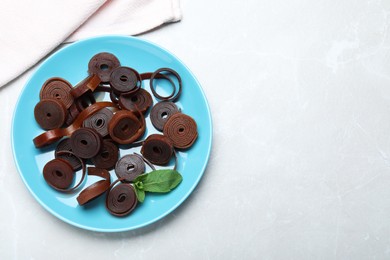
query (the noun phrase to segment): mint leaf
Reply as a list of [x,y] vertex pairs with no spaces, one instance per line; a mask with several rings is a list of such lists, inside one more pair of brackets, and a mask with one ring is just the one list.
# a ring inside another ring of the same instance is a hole
[[148,173],[143,173],[145,174],[142,174],[136,177],[133,181],[135,183],[144,181],[146,178]]
[[144,189],[142,181],[138,181],[134,183],[136,187],[137,188],[141,190],[145,190]]
[[145,194],[144,190],[140,189],[136,184],[134,186],[136,194],[137,200],[142,203],[143,202],[145,198]]
[[180,173],[174,170],[157,170],[138,176],[134,181],[135,183],[142,182],[144,192],[145,191],[152,192],[156,192],[163,193],[168,192],[175,188],[182,180],[182,177]]

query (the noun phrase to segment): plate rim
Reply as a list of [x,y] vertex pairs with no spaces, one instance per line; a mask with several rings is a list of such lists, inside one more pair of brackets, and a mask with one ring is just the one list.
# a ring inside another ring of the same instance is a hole
[[[86,38],[61,47],[59,50],[54,49],[54,52],[50,53],[47,57],[44,57],[42,62],[36,67],[25,83],[19,94],[18,98],[15,104],[11,122],[11,142],[13,159],[20,177],[27,188],[39,204],[54,216],[66,223],[85,230],[108,233],[129,231],[141,228],[147,226],[164,218],[178,208],[190,195],[194,190],[204,175],[210,159],[213,137],[213,127],[210,106],[201,84],[194,74],[185,63],[169,50],[151,41],[132,36],[113,34],[99,36]],[[71,46],[76,46],[88,41],[101,40],[111,39],[117,38],[116,39],[135,41],[156,47],[169,54],[183,66],[195,80],[204,99],[207,111],[210,135],[209,134],[206,160],[198,177],[193,184],[182,197],[179,201],[161,215],[146,222],[129,227],[117,228],[110,228],[106,229],[87,226],[68,219],[53,210],[35,194],[23,175],[16,157],[15,142],[14,143],[15,133],[14,129],[16,112],[20,102],[22,95],[34,76],[36,72],[40,70],[50,58],[62,52]]]

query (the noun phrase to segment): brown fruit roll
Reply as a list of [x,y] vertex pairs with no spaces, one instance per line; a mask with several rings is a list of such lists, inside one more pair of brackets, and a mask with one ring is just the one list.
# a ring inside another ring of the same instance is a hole
[[145,113],[149,108],[152,105],[153,101],[151,96],[148,91],[147,91],[143,89],[139,89],[139,90],[131,94],[121,94],[118,101],[121,108],[124,109],[128,110],[133,111],[139,110],[140,112]]
[[154,105],[150,113],[150,119],[153,125],[157,130],[162,131],[167,120],[174,114],[180,112],[179,108],[177,107],[175,103],[168,101],[161,101]]
[[[182,89],[182,81],[180,76],[175,70],[168,68],[161,68],[157,70],[151,75],[149,83],[152,94],[158,99],[168,101],[172,101],[172,102],[176,101],[179,97],[181,93]],[[162,96],[157,93],[155,89],[155,85],[153,83],[156,77],[157,78],[161,78],[156,76],[161,74],[166,76],[170,74],[174,76],[178,81],[178,90],[176,93],[176,86],[171,79],[171,82],[173,89],[172,93],[170,95],[166,96]],[[162,72],[166,72],[169,74],[162,74]]]
[[[86,174],[86,168],[84,162],[79,158],[80,162],[82,166],[82,175],[79,181],[76,185],[71,188],[68,188],[72,181],[69,184],[69,180],[62,184],[59,184],[62,182],[58,179],[64,178],[64,175],[74,175],[74,171],[72,167],[69,163],[64,160],[58,158],[48,162],[45,166],[43,170],[43,174],[46,181],[49,185],[58,191],[65,192],[69,193],[75,191],[83,182],[85,178]],[[76,156],[72,152],[66,151],[59,151],[58,154],[60,156],[68,154]],[[60,173],[55,172],[59,171]]]
[[65,123],[66,115],[67,117],[67,112],[66,108],[63,103],[54,99],[43,99],[39,102],[38,102],[34,109],[34,116],[38,124],[45,130],[49,130],[61,127]]
[[110,189],[106,198],[106,208],[112,215],[120,217],[125,216],[129,214],[134,210],[138,203],[134,187],[130,184],[125,183],[121,183],[115,186],[121,179],[117,179],[113,184],[112,182]]
[[185,114],[181,113],[176,113],[169,118],[165,124],[163,131],[164,135],[169,138],[172,142],[175,148],[184,149],[190,147],[195,141],[198,135],[196,122],[193,118]]
[[124,110],[122,110],[115,113],[108,125],[109,133],[110,137],[116,142],[120,144],[129,144],[133,142],[143,135],[145,131],[146,125],[145,127],[145,122],[142,114],[136,116],[133,112]]
[[93,74],[91,75],[90,75],[86,78],[80,82],[70,91],[71,95],[75,98],[79,98],[80,97],[89,91],[91,91],[93,92],[99,85],[101,81],[101,80],[98,75],[94,74]]
[[113,116],[113,112],[107,108],[104,108],[99,111],[91,116],[84,120],[83,125],[83,127],[86,127],[91,128],[95,130],[103,137],[104,137],[108,135],[108,124],[109,122]]
[[115,168],[115,172],[118,177],[123,179],[123,182],[130,182],[132,181],[138,176],[145,172],[145,163],[142,158],[138,155],[134,154],[128,154],[119,159],[116,164]]
[[101,137],[96,130],[89,128],[80,128],[73,132],[70,138],[70,145],[73,153],[77,156],[84,159],[88,159],[93,157],[97,155],[100,151],[102,147],[102,143],[103,141]]
[[64,160],[68,162],[72,165],[74,171],[75,171],[79,170],[82,166],[82,164],[80,162],[80,158],[72,154],[65,154],[59,155],[57,154],[61,151],[67,151],[72,152],[72,149],[70,145],[70,139],[68,138],[64,138],[66,139],[61,140],[56,147],[55,152],[55,158],[58,158]]
[[57,158],[47,162],[43,169],[43,175],[46,182],[53,188],[57,190],[61,190],[66,189],[70,186],[74,179],[74,171],[72,166],[69,162],[62,159]]
[[59,101],[62,102],[67,109],[73,104],[73,97],[70,93],[71,89],[72,91],[72,86],[69,82],[64,79],[58,77],[54,77],[49,79],[43,84],[39,95],[41,100],[44,99],[54,99]]
[[115,167],[116,162],[117,163],[119,156],[119,149],[116,144],[109,140],[103,140],[103,146],[100,152],[95,156],[91,158],[91,162],[98,168],[107,169],[105,170],[110,170]]
[[112,91],[119,95],[125,93],[130,94],[135,92],[141,87],[141,83],[142,81],[140,75],[135,69],[128,67],[121,66],[113,70],[110,76],[110,86],[111,84]]
[[172,143],[168,138],[163,135],[159,134],[153,134],[149,135],[143,143],[141,149],[141,153],[144,157],[146,159],[152,163],[158,165],[166,165],[170,160],[174,151]]
[[83,205],[89,202],[98,197],[108,190],[110,187],[111,182],[110,179],[110,174],[107,170],[93,167],[87,167],[88,175],[92,175],[102,177],[103,179],[96,182],[92,184],[80,192],[80,193],[77,198],[79,205]]
[[109,82],[110,78],[110,75],[113,70],[114,69],[120,66],[120,62],[116,56],[110,53],[105,52],[101,52],[93,56],[89,62],[88,66],[88,70],[89,74],[97,74],[103,83],[104,82]]
[[70,136],[73,132],[81,127],[84,120],[90,116],[97,112],[103,108],[107,107],[111,107],[116,108],[115,104],[111,102],[98,102],[88,107],[80,113],[72,124],[66,128],[57,128],[43,133],[39,135],[33,139],[34,145],[38,148],[51,144],[59,140],[65,136]]

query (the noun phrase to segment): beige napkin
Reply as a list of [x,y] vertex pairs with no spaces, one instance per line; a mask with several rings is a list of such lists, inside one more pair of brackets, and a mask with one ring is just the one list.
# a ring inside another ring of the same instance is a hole
[[106,34],[121,34],[132,35],[147,31],[159,26],[164,23],[180,20],[181,14],[178,0],[66,0],[26,0],[22,1],[12,0],[2,0],[0,11],[0,56],[2,57],[0,65],[0,88],[27,70],[65,41],[72,41],[88,37]]
[[117,34],[136,35],[148,31],[166,23],[179,21],[182,15],[181,13],[179,0],[117,0],[113,1],[108,1],[85,23],[66,41],[73,41],[94,36],[112,34]]

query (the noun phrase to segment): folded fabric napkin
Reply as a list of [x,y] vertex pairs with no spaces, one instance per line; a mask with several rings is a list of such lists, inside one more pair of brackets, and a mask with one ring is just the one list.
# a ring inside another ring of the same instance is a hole
[[88,37],[106,34],[119,34],[134,35],[150,30],[164,23],[181,20],[181,13],[178,0],[70,0],[66,1],[58,0],[28,0],[24,1],[2,0],[0,11],[0,54],[3,61],[0,65],[0,88],[38,62],[59,45],[65,41],[73,41]]
[[179,0],[116,0],[106,2],[103,6],[74,33],[66,41],[73,41],[93,36],[112,34],[122,34],[133,35],[142,33],[157,27],[165,23],[179,21],[181,18],[181,12],[179,2]]

